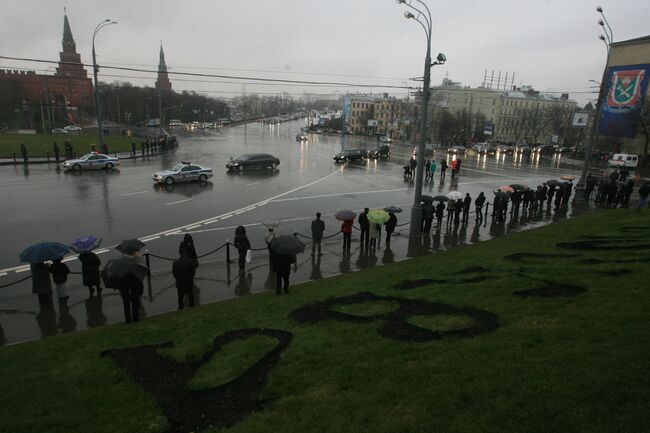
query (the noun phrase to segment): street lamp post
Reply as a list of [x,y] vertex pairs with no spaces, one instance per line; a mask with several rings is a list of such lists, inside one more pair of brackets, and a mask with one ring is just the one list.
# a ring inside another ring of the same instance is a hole
[[98,132],[99,144],[102,149],[104,146],[104,140],[102,118],[102,113],[101,100],[99,95],[97,74],[99,69],[96,62],[95,41],[95,37],[100,30],[108,25],[117,24],[117,22],[106,19],[99,23],[94,30],[92,41],[92,56],[93,64],[94,86],[95,105],[97,118]]
[[602,19],[598,20],[598,24],[603,27],[604,35],[602,33],[599,37],[607,47],[607,55],[602,78],[599,84],[599,90],[598,97],[595,109],[595,116],[592,122],[585,148],[585,158],[583,162],[583,166],[580,178],[576,186],[576,191],[573,202],[575,204],[586,204],[586,198],[585,194],[586,186],[586,179],[592,156],[594,144],[600,118],[600,114],[602,102],[607,84],[607,74],[610,52],[610,46],[613,41],[613,33],[603,13],[603,9],[599,6],[596,10],[601,14]]
[[421,25],[425,32],[427,43],[426,54],[424,66],[423,87],[423,97],[421,110],[420,129],[420,137],[418,148],[416,171],[416,181],[414,199],[411,214],[409,237],[413,239],[421,236],[422,218],[422,211],[421,200],[423,184],[424,166],[425,142],[427,124],[431,66],[444,63],[447,59],[442,53],[438,54],[436,62],[431,63],[431,45],[432,19],[430,11],[427,5],[422,0],[414,0],[424,7],[425,12],[412,5],[413,1],[406,2],[406,0],[396,0],[397,4],[402,4],[418,13],[417,16],[407,10],[404,14],[405,18],[409,19],[413,19]]

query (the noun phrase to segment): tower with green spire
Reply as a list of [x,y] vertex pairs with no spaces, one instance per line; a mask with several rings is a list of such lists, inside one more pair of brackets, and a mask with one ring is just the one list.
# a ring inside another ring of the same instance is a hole
[[168,77],[167,67],[165,61],[164,53],[163,48],[161,42],[159,56],[159,61],[157,79],[155,85],[156,88],[164,91],[168,91],[172,89],[171,83]]

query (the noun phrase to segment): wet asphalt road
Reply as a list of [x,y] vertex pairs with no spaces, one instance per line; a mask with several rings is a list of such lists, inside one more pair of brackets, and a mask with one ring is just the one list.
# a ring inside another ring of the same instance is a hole
[[[364,140],[350,137],[312,135],[309,142],[296,142],[295,136],[303,122],[297,121],[274,126],[254,124],[181,137],[181,146],[170,154],[131,161],[123,160],[120,170],[74,173],[58,171],[56,164],[0,167],[0,188],[4,210],[0,216],[0,227],[3,243],[0,253],[0,275],[21,269],[17,257],[24,247],[43,240],[67,243],[82,235],[92,234],[104,239],[103,246],[110,247],[124,239],[136,237],[146,240],[149,250],[161,255],[175,255],[176,246],[185,232],[195,234],[198,249],[207,251],[234,237],[232,226],[257,224],[266,219],[284,220],[282,230],[290,233],[295,229],[307,231],[308,221],[317,210],[326,215],[342,209],[380,208],[391,205],[410,207],[414,184],[402,180],[402,167],[412,152],[413,146],[395,144],[390,161],[369,160],[363,164],[336,165],[331,157],[343,148],[365,146]],[[425,187],[425,193],[446,193],[454,188],[472,195],[514,182],[534,185],[563,174],[575,174],[577,166],[564,166],[556,160],[543,160],[531,165],[505,157],[498,161],[493,157],[467,157],[463,161],[461,175],[453,185],[448,173],[445,184],[438,180]],[[214,169],[215,175],[207,184],[154,185],[150,177],[154,171],[167,168],[182,160],[189,160]],[[231,156],[257,152],[271,153],[282,160],[278,170],[257,170],[231,174],[226,172],[225,164]],[[339,229],[333,217],[324,216],[329,231]],[[447,156],[443,151],[436,151],[436,159]]]
[[[68,173],[57,170],[56,164],[0,167],[0,188],[4,211],[0,215],[0,227],[3,243],[0,253],[0,286],[28,276],[27,268],[18,262],[18,255],[25,246],[44,240],[68,243],[78,236],[92,234],[105,239],[99,254],[103,262],[119,254],[111,248],[125,238],[137,237],[146,241],[148,252],[175,259],[179,243],[185,233],[192,233],[199,255],[211,251],[234,237],[234,227],[245,224],[254,249],[264,247],[262,221],[269,219],[282,221],[279,232],[309,234],[309,226],[315,212],[322,211],[327,235],[338,232],[340,224],[332,214],[341,209],[381,208],[391,205],[401,206],[405,211],[398,215],[399,223],[408,221],[415,183],[403,180],[402,168],[412,153],[413,145],[394,143],[390,160],[372,160],[359,164],[336,165],[331,157],[343,148],[366,147],[374,144],[365,138],[311,135],[309,142],[295,142],[295,136],[304,122],[297,121],[274,126],[255,124],[180,136],[181,147],[166,155],[134,160],[123,160],[119,171]],[[70,299],[67,304],[39,305],[28,281],[0,290],[0,344],[122,321],[121,300],[114,290],[105,290],[103,297],[90,297],[74,274],[69,285]],[[482,190],[490,198],[490,191],[501,185],[513,183],[534,185],[567,174],[578,175],[580,168],[557,159],[523,162],[509,157],[476,157],[469,155],[464,158],[460,176],[453,180],[448,173],[444,183],[437,175],[433,183],[425,185],[425,192],[434,195],[456,190],[476,196]],[[227,273],[224,250],[202,259],[197,275],[197,288],[201,304],[239,295],[263,291],[274,285],[264,251],[256,252],[246,274],[237,275],[236,264]],[[291,282],[320,278],[406,258],[408,226],[399,228],[391,249],[382,246],[372,255],[359,254],[354,232],[352,258],[346,259],[340,255],[340,240],[337,236],[325,243],[323,260],[310,261],[307,253],[300,256]],[[427,239],[424,250],[431,251],[501,235],[510,231],[549,223],[555,217],[549,212],[533,217],[522,217],[505,225],[470,226],[445,230]],[[170,261],[152,258],[153,288],[145,293],[143,308],[149,315],[176,309],[176,296],[170,271]],[[150,177],[154,171],[170,167],[183,159],[214,168],[215,176],[206,184],[154,185]],[[282,160],[279,169],[227,174],[225,164],[231,156],[257,152],[270,153]],[[79,270],[79,263],[72,256],[69,265],[74,272]],[[447,156],[443,149],[435,153],[436,160]]]

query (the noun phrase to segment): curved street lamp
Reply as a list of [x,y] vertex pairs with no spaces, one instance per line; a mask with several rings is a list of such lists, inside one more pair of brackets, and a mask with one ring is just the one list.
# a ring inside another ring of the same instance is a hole
[[607,74],[609,62],[611,44],[613,43],[613,33],[605,17],[602,7],[598,6],[596,10],[603,18],[598,20],[598,24],[603,28],[604,34],[599,35],[599,39],[605,44],[607,51],[607,55],[602,78],[599,84],[599,92],[594,114],[594,118],[591,125],[591,129],[587,138],[587,143],[585,147],[585,158],[583,162],[583,166],[580,178],[576,186],[576,193],[574,197],[574,203],[582,203],[586,204],[585,190],[587,173],[589,169],[597,130],[600,119],[601,106],[607,86]]
[[[421,111],[420,128],[420,137],[418,148],[416,171],[416,182],[414,198],[414,202],[412,207],[409,234],[410,239],[421,237],[422,217],[421,197],[423,185],[425,142],[428,113],[428,108],[430,81],[430,70],[432,66],[445,63],[446,57],[441,53],[437,55],[437,62],[431,63],[431,53],[432,17],[428,7],[422,0],[396,0],[397,4],[402,4],[418,14],[416,15],[410,11],[406,11],[403,16],[407,19],[411,19],[419,23],[424,30],[427,42],[423,81],[423,98]],[[413,1],[417,2],[424,10],[413,5]]]
[[98,24],[93,32],[92,43],[92,57],[93,63],[94,85],[94,90],[95,104],[97,119],[98,131],[99,145],[103,150],[105,145],[104,141],[102,117],[102,110],[98,87],[98,80],[97,75],[99,68],[96,62],[95,41],[95,37],[100,30],[105,27],[114,24],[118,23],[109,19],[105,19]]

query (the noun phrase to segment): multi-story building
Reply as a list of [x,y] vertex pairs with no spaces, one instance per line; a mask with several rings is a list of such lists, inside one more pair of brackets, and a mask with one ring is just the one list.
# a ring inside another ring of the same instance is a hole
[[347,100],[344,103],[344,108],[349,103],[349,114],[346,118],[350,132],[358,134],[389,135],[392,138],[403,138],[410,134],[410,127],[413,115],[412,106],[409,102],[392,97],[385,93],[380,96],[364,95],[346,95]]
[[461,115],[464,124],[463,135],[467,140],[481,136],[493,141],[510,142],[527,142],[532,143],[556,141],[555,136],[559,137],[563,129],[569,126],[576,103],[570,100],[568,93],[559,96],[542,94],[527,86],[510,90],[500,90],[483,87],[474,88],[464,87],[445,78],[442,85],[431,88],[430,111],[430,125],[435,139],[437,122],[443,112]]

